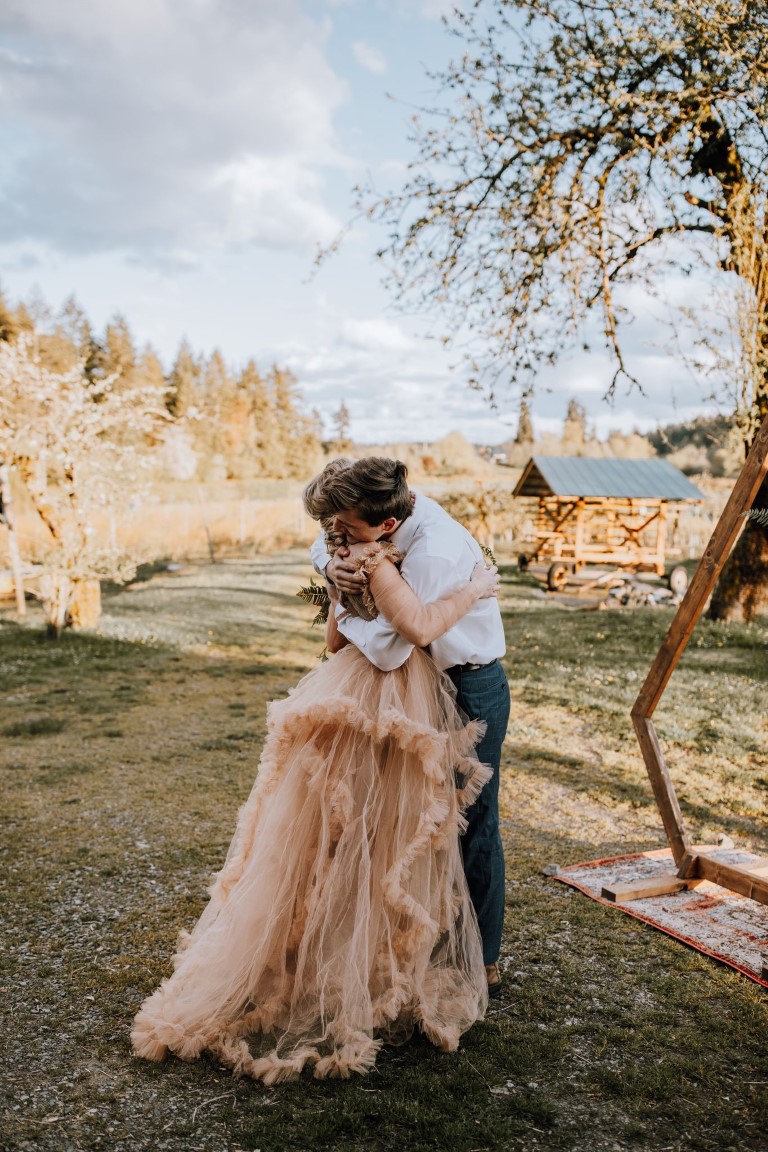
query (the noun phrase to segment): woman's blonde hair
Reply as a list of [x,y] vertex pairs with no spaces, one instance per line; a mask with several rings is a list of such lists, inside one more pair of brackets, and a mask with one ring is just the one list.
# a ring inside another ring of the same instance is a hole
[[330,461],[319,474],[314,477],[306,486],[303,491],[302,497],[305,510],[310,518],[321,522],[325,529],[333,518],[334,510],[329,507],[325,497],[325,487],[329,480],[353,465],[356,461],[351,457],[343,456]]

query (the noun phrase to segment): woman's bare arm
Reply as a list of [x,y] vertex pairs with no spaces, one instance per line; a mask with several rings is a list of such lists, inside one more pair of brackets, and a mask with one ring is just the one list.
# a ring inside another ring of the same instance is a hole
[[425,647],[454,626],[479,599],[495,595],[498,585],[498,573],[496,567],[487,568],[482,560],[476,565],[469,583],[454,593],[430,604],[424,606],[389,558],[383,558],[369,575],[369,586],[377,608],[401,637],[418,647]]
[[331,597],[326,625],[325,635],[326,647],[329,653],[333,654],[339,651],[349,643],[347,639],[338,629],[335,613],[337,598]]

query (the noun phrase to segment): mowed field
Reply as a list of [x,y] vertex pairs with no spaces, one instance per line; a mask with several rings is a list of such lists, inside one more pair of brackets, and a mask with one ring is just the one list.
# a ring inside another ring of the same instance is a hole
[[[660,824],[629,719],[629,710],[672,615],[668,609],[568,612],[511,567],[501,567],[513,708],[503,767],[503,829],[508,860],[508,906],[504,950],[505,992],[455,1055],[442,1055],[421,1039],[382,1053],[372,1075],[343,1082],[303,1080],[275,1088],[235,1080],[212,1061],[151,1065],[132,1058],[127,1037],[133,1012],[166,973],[179,929],[191,926],[204,904],[206,883],[223,860],[237,810],[252,785],[265,732],[266,702],[285,693],[318,659],[323,641],[295,590],[311,576],[305,553],[291,552],[153,574],[107,597],[99,635],[66,635],[58,645],[46,640],[36,613],[22,629],[0,610],[0,1033],[0,1149],[198,1152],[311,1150],[532,1149],[659,1152],[765,1151],[768,1131],[768,995],[754,983],[631,919],[583,897],[544,874],[543,868],[664,845]],[[750,627],[700,624],[656,716],[685,816],[696,839],[710,840],[724,830],[741,846],[768,852],[768,620]]]

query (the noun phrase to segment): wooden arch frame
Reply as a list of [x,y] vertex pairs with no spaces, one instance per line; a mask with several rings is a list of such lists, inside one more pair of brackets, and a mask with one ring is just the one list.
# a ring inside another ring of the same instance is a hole
[[768,905],[768,859],[752,860],[748,866],[717,861],[717,849],[693,845],[687,837],[679,805],[652,718],[655,709],[702,613],[718,577],[737,539],[760,486],[768,473],[768,421],[766,417],[757,433],[742,470],[708,544],[701,561],[673,620],[631,712],[632,719],[665,830],[678,872],[658,879],[656,884],[641,883],[603,892],[608,898],[622,901],[674,892],[704,879]]

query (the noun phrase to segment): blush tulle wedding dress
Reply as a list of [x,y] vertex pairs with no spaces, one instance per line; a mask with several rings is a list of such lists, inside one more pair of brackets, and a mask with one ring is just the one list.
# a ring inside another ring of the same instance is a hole
[[207,1052],[234,1071],[268,1083],[294,1078],[308,1065],[317,1077],[345,1077],[372,1069],[382,1043],[403,1044],[417,1028],[442,1050],[455,1051],[462,1033],[485,1014],[487,986],[479,933],[463,873],[459,841],[463,809],[472,802],[491,773],[472,756],[481,728],[458,715],[452,683],[419,648],[397,671],[381,672],[353,647],[345,648],[302,679],[287,697],[268,706],[268,734],[252,792],[241,810],[226,861],[210,889],[210,900],[191,933],[183,933],[172,973],[141,1006],[130,1034],[135,1055],[157,1061],[170,1052],[189,1060]]

